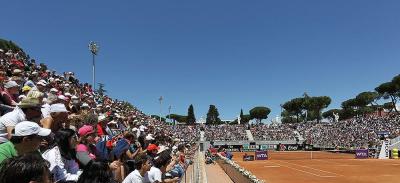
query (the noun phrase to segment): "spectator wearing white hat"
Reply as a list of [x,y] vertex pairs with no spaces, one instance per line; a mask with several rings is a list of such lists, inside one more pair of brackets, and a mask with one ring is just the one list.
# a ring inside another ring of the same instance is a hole
[[41,117],[40,103],[39,103],[38,99],[34,98],[24,98],[13,111],[6,114],[4,116],[0,117],[0,143],[3,143],[9,141],[7,140],[11,138],[12,131],[16,125],[20,122],[30,120],[28,121],[33,121]]
[[56,88],[51,88],[50,91],[51,94],[57,95],[58,91]]
[[58,101],[59,103],[63,103],[68,111],[72,111],[71,110],[69,105],[70,101],[69,97],[68,97],[64,95],[59,95],[58,98],[59,100]]
[[68,123],[67,125],[68,119],[68,112],[64,104],[58,103],[54,104],[53,103],[50,107],[50,116],[47,117],[41,120],[41,123],[44,128],[51,129],[54,133],[56,132],[63,127],[63,124],[68,127],[69,125]]
[[15,132],[9,141],[0,145],[0,163],[6,159],[14,157],[19,155],[23,155],[29,153],[36,152],[39,148],[42,138],[47,136],[52,132],[48,129],[45,129],[40,127],[37,123],[28,121],[22,121],[15,126]]
[[41,81],[39,81],[36,85],[36,89],[42,92],[45,92],[46,90],[46,88],[47,84]]
[[104,115],[100,115],[98,118],[97,129],[97,133],[99,137],[104,137],[102,136],[107,135],[106,128],[106,124],[107,126],[108,121],[107,117]]
[[4,91],[1,92],[1,99],[3,103],[4,104],[10,106],[16,106],[18,102],[18,100],[15,96],[19,94],[19,85],[14,81],[8,81],[8,82],[4,84]]
[[43,118],[46,118],[50,116],[50,105],[57,102],[58,99],[56,95],[52,94],[49,94],[47,98],[46,97],[46,102],[47,103],[43,104],[42,109],[42,114]]

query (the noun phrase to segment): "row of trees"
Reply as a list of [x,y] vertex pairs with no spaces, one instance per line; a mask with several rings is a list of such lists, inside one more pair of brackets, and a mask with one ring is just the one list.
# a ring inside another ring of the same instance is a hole
[[331,98],[327,96],[318,96],[314,97],[310,96],[306,93],[301,97],[292,99],[284,103],[281,107],[284,109],[281,114],[283,123],[291,123],[303,121],[314,120],[320,121],[322,118],[321,119],[321,114],[322,110],[326,108],[330,105],[331,101]]
[[[389,113],[394,111],[399,113],[395,107],[400,99],[400,75],[397,75],[390,81],[383,83],[376,87],[374,91],[366,91],[360,93],[355,97],[342,102],[341,109],[331,109],[325,112],[321,112],[331,104],[331,98],[328,96],[310,96],[306,93],[301,97],[294,98],[286,102],[281,106],[283,110],[281,114],[283,123],[294,123],[304,121],[311,121],[315,120],[319,123],[322,118],[334,118],[335,113],[339,115],[339,120],[348,119],[357,116],[369,114],[373,112],[381,112],[386,109]],[[263,119],[267,119],[269,114],[271,111],[268,107],[258,106],[260,107],[255,107],[249,111],[249,114],[244,114],[242,109],[240,113],[240,122],[243,124],[247,123],[254,118],[259,124]],[[172,114],[166,118],[189,124],[195,124],[196,120],[193,109],[193,105],[189,105],[187,116]],[[218,110],[215,105],[210,105],[207,115],[206,124],[222,124]],[[237,124],[239,120],[235,119],[231,124]],[[378,103],[384,101],[390,101],[382,104]]]
[[[345,101],[341,104],[342,109],[332,109],[327,111],[322,115],[325,117],[332,117],[334,113],[338,113],[341,119],[347,119],[352,117],[357,116],[368,114],[374,112],[378,112],[380,115],[384,109],[390,113],[394,111],[397,113],[399,112],[396,107],[397,104],[400,99],[400,75],[396,75],[398,76],[393,77],[391,81],[385,82],[376,87],[374,91],[370,91],[362,92],[354,98],[349,99]],[[387,102],[379,105],[379,101],[383,102]]]
[[191,125],[195,124],[196,120],[194,112],[194,108],[192,104],[191,104],[188,109],[188,112],[186,116],[184,115],[174,114],[170,114],[165,117],[174,121],[174,123],[176,122],[185,123],[189,125]]
[[[243,114],[243,110],[241,110],[240,117],[241,121],[240,119],[241,124],[243,124],[247,123],[251,120],[256,119],[258,123],[261,123],[262,119],[267,119],[268,115],[271,111],[269,108],[261,106],[257,107],[255,107],[249,111],[249,114]],[[166,116],[166,118],[171,119],[175,122],[185,123],[186,124],[191,125],[195,124],[196,120],[194,113],[194,110],[193,105],[189,105],[188,112],[186,116],[177,114],[171,114]],[[223,123],[219,117],[219,113],[217,107],[214,105],[210,105],[207,113],[206,120],[206,124],[215,124],[213,125],[221,124]],[[238,120],[236,118],[235,120],[230,123],[232,124],[237,124]],[[152,115],[152,117],[158,118],[160,117],[156,115]]]

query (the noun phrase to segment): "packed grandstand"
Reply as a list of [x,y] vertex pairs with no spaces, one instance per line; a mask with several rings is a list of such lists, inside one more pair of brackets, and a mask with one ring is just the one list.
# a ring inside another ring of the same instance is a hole
[[[168,182],[183,182],[186,171],[193,163],[200,141],[209,142],[210,146],[215,144],[221,146],[228,143],[242,146],[236,150],[242,151],[243,145],[253,142],[274,144],[273,149],[279,144],[289,141],[293,144],[304,144],[327,149],[340,149],[379,148],[381,144],[380,132],[386,132],[393,138],[400,135],[400,116],[394,114],[382,116],[376,115],[360,116],[332,123],[303,122],[292,124],[238,124],[206,125],[202,124],[188,125],[170,125],[151,117],[128,103],[111,98],[105,94],[96,93],[90,84],[80,82],[73,72],[58,73],[33,59],[27,57],[21,50],[0,50],[0,76],[1,88],[0,113],[0,160],[2,164],[0,174],[0,182],[26,182],[23,172],[16,171],[18,163],[23,163],[27,167],[31,165],[42,166],[37,172],[34,178],[41,182],[104,182],[122,182],[126,183],[138,181],[152,182],[156,180]],[[39,152],[46,162],[35,156],[29,152]],[[43,180],[44,174],[48,174],[48,181]]]

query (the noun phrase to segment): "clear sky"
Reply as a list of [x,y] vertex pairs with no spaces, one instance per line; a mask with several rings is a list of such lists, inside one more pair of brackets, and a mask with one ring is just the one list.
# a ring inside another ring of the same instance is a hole
[[172,105],[172,113],[186,114],[189,105],[193,103],[197,119],[206,114],[210,104],[216,104],[222,119],[232,119],[239,114],[241,107],[246,112],[255,106],[267,106],[272,109],[268,121],[280,113],[280,104],[292,98],[301,96],[305,92],[312,96],[328,95],[333,99],[329,108],[339,107],[341,102],[363,91],[373,90],[377,85],[400,73],[400,1],[392,0],[379,1],[373,0],[338,0],[332,1],[310,0],[284,0],[280,1],[264,0],[212,0],[190,1],[185,0],[107,1],[56,1],[52,0],[30,1],[13,0],[2,3],[1,16],[0,37],[14,41],[24,48],[33,58],[48,65],[59,72],[74,71],[81,81],[91,82],[91,56],[86,44],[93,39],[100,44],[100,50],[97,60],[97,81],[105,84],[109,94],[113,97],[129,101],[148,114],[158,114],[160,109],[158,98],[163,95],[163,115],[167,114],[168,106]]

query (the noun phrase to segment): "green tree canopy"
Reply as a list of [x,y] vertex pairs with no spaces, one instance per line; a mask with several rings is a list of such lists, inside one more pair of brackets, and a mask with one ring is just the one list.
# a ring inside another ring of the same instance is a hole
[[[395,106],[396,106],[398,98],[399,98],[398,79],[399,81],[398,77],[400,76],[396,76],[396,77],[392,79],[397,83],[391,82],[389,82],[383,83],[374,89],[379,93],[379,98],[388,99],[390,99],[394,107]],[[394,109],[397,113],[397,109],[395,108]]]
[[243,109],[241,109],[240,116],[240,120],[241,118],[240,123],[243,124],[247,124],[251,119],[250,115],[248,114],[243,114]]
[[371,106],[375,105],[379,105],[376,102],[377,98],[378,100],[379,94],[376,92],[372,92],[366,91],[368,92],[363,92],[357,95],[355,99],[357,100],[358,105],[363,106],[371,105]]
[[257,119],[257,122],[260,123],[261,123],[262,119],[266,119],[268,118],[268,114],[272,111],[269,108],[261,106],[257,106],[259,107],[255,107],[249,111],[251,119]]
[[3,49],[6,53],[9,50],[13,50],[13,52],[22,51],[23,53],[23,51],[18,45],[11,41],[3,40],[5,39],[0,39],[0,49]]
[[313,119],[317,119],[318,123],[320,121],[321,117],[321,111],[326,108],[330,105],[331,101],[330,97],[326,96],[321,96],[317,97],[311,97],[309,100],[309,111],[311,108],[311,116],[313,116]]
[[296,122],[299,122],[299,119],[302,113],[303,109],[304,98],[295,98],[291,100],[286,102],[282,105],[282,108],[285,109],[286,113],[283,113],[286,115],[281,117],[287,117],[296,116]]
[[196,118],[195,118],[193,105],[191,104],[188,109],[187,119],[186,120],[188,125],[194,125],[196,121]]
[[393,111],[395,107],[392,102],[388,102],[383,104],[383,108],[389,111],[389,113]]
[[322,110],[326,108],[330,105],[331,101],[330,97],[326,96],[320,96],[314,97],[310,96],[305,93],[303,97],[291,99],[283,104],[282,107],[284,110],[281,115],[282,116],[284,121],[287,122],[294,122],[292,118],[296,117],[296,122],[300,122],[300,119],[313,120],[317,119],[318,123],[319,122],[321,118],[321,114]]
[[336,117],[332,114],[334,113],[339,114],[339,118],[340,117],[341,109],[331,109],[327,111],[322,114],[323,117],[325,118],[329,118],[329,117],[333,118]]
[[169,114],[171,115],[167,115],[166,118],[171,119],[174,121],[176,121],[182,123],[186,123],[187,119],[186,121],[187,116],[180,115],[176,114]]
[[215,105],[210,105],[207,115],[206,122],[206,124],[220,124],[221,122],[220,117],[219,119],[219,114],[218,110]]
[[[151,117],[156,119],[159,120],[160,118],[160,116],[158,115],[151,115]],[[161,116],[161,121],[164,122],[166,122],[166,118],[162,117]]]
[[107,90],[104,89],[105,85],[106,84],[100,83],[98,83],[98,89],[96,90],[98,94],[99,93],[101,96],[103,95],[108,92],[107,91]]

